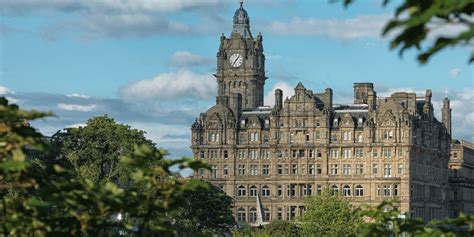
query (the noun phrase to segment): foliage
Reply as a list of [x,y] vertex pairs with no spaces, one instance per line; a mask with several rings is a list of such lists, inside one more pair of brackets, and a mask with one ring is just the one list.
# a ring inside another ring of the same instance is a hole
[[94,182],[88,178],[80,176],[66,167],[62,167],[56,164],[43,163],[25,158],[24,148],[40,150],[44,148],[42,136],[33,128],[28,125],[28,121],[46,116],[48,114],[22,110],[14,105],[9,105],[6,99],[0,98],[0,200],[0,235],[5,236],[116,236],[120,234],[130,236],[170,236],[176,233],[175,226],[170,225],[171,220],[169,215],[172,211],[185,206],[183,191],[201,189],[207,185],[197,180],[186,181],[174,179],[171,167],[199,169],[207,167],[200,162],[188,159],[171,160],[165,159],[164,152],[145,145],[136,148],[132,158],[123,155],[118,162],[129,171],[125,175],[130,182],[126,189],[119,187],[112,182]]
[[[461,46],[466,46],[473,43],[474,35],[474,21],[472,17],[474,13],[474,0],[403,0],[400,5],[396,8],[393,19],[388,22],[382,32],[382,35],[395,34],[390,43],[390,49],[400,48],[399,53],[402,54],[406,49],[415,48],[421,51],[418,55],[418,60],[421,64],[425,64],[434,54],[448,47]],[[456,26],[460,31],[454,35],[436,35],[436,40],[432,41],[429,34],[436,30],[448,26]],[[344,5],[348,6],[356,0],[344,0]],[[474,62],[474,51],[471,51],[469,62]],[[383,6],[386,6],[392,0],[384,0]],[[429,46],[425,49],[421,49],[424,42]]]
[[186,206],[179,209],[173,217],[176,221],[175,227],[177,227],[179,236],[197,236],[201,233],[211,234],[221,236],[227,234],[235,225],[234,217],[231,210],[233,202],[232,198],[228,196],[220,189],[209,183],[206,183],[206,188],[184,191],[183,196],[186,201]]
[[265,232],[270,236],[280,237],[291,236],[299,236],[299,231],[298,226],[294,223],[288,221],[280,220],[274,220],[265,226]]
[[362,224],[358,236],[404,236],[407,234],[411,234],[415,236],[474,236],[474,216],[467,216],[463,214],[456,218],[450,218],[442,220],[433,220],[426,224],[420,219],[416,219],[402,218],[395,204],[395,203],[386,201],[374,208],[365,207],[361,212],[362,215],[369,218],[369,222]]
[[334,194],[329,190],[324,190],[320,195],[308,197],[305,201],[305,206],[306,210],[303,215],[301,226],[301,232],[303,236],[344,236],[356,234],[356,229],[362,222],[362,218],[357,209],[353,209],[349,202]]
[[145,138],[144,132],[130,127],[126,125],[116,123],[114,119],[105,115],[89,119],[84,127],[68,128],[53,135],[51,143],[54,151],[52,155],[53,162],[67,168],[72,168],[77,174],[94,182],[105,182],[112,181],[116,183],[121,184],[128,182],[125,178],[130,171],[120,164],[119,160],[121,156],[133,157],[134,146],[146,145],[154,149],[153,142]]

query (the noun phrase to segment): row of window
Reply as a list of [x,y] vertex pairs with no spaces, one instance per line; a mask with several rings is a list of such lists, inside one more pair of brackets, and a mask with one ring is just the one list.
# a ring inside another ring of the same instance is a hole
[[[306,164],[301,164],[300,169],[298,169],[298,164],[276,164],[276,175],[316,175],[321,175],[323,172],[323,168],[322,164],[308,164],[306,168]],[[355,167],[350,164],[342,164],[342,170],[340,164],[331,164],[329,172],[330,175],[364,175],[364,164],[355,164]],[[258,164],[252,164],[248,166],[246,164],[239,164],[237,167],[237,175],[244,176],[248,174],[254,176],[259,174],[266,176],[270,175],[270,164],[262,164],[260,170]],[[383,177],[392,177],[393,173],[392,170],[392,164],[386,163],[388,164],[383,164]],[[220,178],[219,169],[217,165],[211,165],[211,178]],[[222,175],[225,177],[230,174],[230,169],[228,165],[223,165]],[[379,164],[372,164],[372,175],[378,175],[379,168]],[[398,164],[397,171],[398,177],[404,174],[404,168],[403,164]],[[203,170],[201,170],[201,175],[204,175]],[[248,167],[248,173],[247,174],[247,167]]]
[[[302,149],[298,150],[294,149],[293,150],[275,151],[275,157],[280,158],[289,158],[291,155],[291,158],[322,158],[323,154],[321,149],[315,149],[317,150],[309,149],[308,150]],[[364,148],[342,148],[342,150],[338,149],[333,149],[329,150],[329,158],[339,158],[339,157],[347,159],[352,157],[359,158],[365,157]],[[244,159],[248,157],[252,159],[259,159],[257,158],[269,159],[271,155],[269,150],[249,150],[248,152],[245,150],[238,150],[237,155],[238,159]],[[393,156],[394,149],[385,147],[386,148],[381,148],[381,153],[382,157],[387,158],[392,158]],[[219,159],[218,150],[209,150],[208,155],[209,159]],[[379,158],[379,149],[372,149],[370,155],[371,153],[372,158]],[[403,157],[403,149],[400,147],[396,150],[399,158]],[[228,151],[224,149],[223,154],[223,158],[228,160]],[[200,151],[200,159],[205,159],[205,151]],[[354,150],[354,156],[352,155]]]
[[[315,185],[316,193],[313,193],[314,184],[288,184],[286,185],[277,185],[276,194],[273,196],[280,197],[304,197],[314,195],[319,195],[322,193],[323,187],[322,185]],[[345,197],[349,197],[353,196],[358,197],[364,197],[364,189],[363,185],[358,184],[352,187],[352,186],[348,184],[344,184],[340,186],[334,184],[329,186],[334,194],[339,194]],[[376,186],[376,196],[383,196],[387,197],[392,196],[400,196],[400,184],[380,184]],[[259,191],[256,185],[251,185],[248,189],[248,194],[247,191],[247,187],[244,185],[237,185],[236,196],[239,197],[256,197]],[[265,185],[261,187],[260,194],[263,197],[271,197],[271,192],[269,186]],[[286,189],[286,195],[284,195],[284,189]]]

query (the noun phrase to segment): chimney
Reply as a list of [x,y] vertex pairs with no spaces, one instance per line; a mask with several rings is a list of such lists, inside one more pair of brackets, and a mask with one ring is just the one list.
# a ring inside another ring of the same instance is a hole
[[276,89],[275,92],[275,103],[274,108],[278,110],[281,110],[283,105],[283,93],[281,89]]
[[372,90],[373,91],[369,91],[368,94],[367,99],[367,103],[369,107],[368,108],[369,111],[372,111],[376,109],[376,103],[377,99],[376,96],[376,92]]

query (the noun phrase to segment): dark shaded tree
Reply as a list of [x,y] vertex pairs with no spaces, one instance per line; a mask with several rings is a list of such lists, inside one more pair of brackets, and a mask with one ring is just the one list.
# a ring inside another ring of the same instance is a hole
[[266,232],[269,236],[280,237],[293,236],[295,237],[300,236],[298,227],[295,223],[287,221],[281,220],[274,220],[265,226],[265,234]]
[[186,207],[178,209],[176,213],[172,216],[175,220],[176,229],[178,229],[178,236],[197,236],[202,234],[222,236],[229,233],[235,224],[234,218],[231,209],[234,201],[220,189],[209,183],[206,183],[208,187],[200,189],[184,191],[183,196],[186,203]]

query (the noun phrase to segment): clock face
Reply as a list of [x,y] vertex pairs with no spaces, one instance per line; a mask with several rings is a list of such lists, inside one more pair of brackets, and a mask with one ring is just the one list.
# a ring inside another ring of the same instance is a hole
[[235,53],[236,54],[232,54],[229,59],[229,63],[234,67],[238,67],[242,65],[243,61],[243,57],[239,54]]

